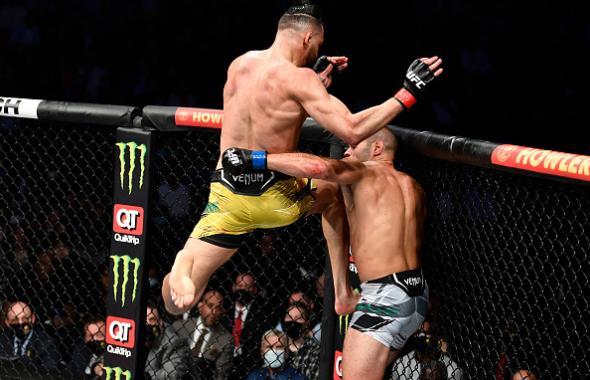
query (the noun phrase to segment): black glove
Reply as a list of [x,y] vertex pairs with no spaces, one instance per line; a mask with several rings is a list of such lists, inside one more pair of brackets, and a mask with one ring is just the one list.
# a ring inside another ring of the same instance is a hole
[[435,78],[434,74],[426,64],[419,59],[417,59],[412,62],[407,71],[404,81],[403,88],[398,91],[394,96],[395,99],[399,101],[402,106],[407,109],[414,105],[419,97],[421,97],[429,83]]
[[324,71],[328,66],[328,65],[332,63],[330,62],[327,56],[323,55],[318,58],[315,63],[313,67],[313,70],[318,74]]
[[267,168],[266,151],[256,151],[234,147],[224,150],[222,157],[222,165],[224,169],[233,174],[251,170],[264,170]]

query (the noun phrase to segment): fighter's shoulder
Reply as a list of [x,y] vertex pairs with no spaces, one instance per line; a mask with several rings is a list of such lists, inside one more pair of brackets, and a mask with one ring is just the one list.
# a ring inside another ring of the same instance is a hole
[[406,190],[414,192],[422,196],[426,195],[422,187],[416,179],[409,175],[403,172],[395,170],[395,171],[398,182],[402,188],[406,189]]
[[254,51],[249,51],[237,57],[230,63],[229,67],[229,71],[233,71],[241,69],[246,69],[254,65],[262,59],[265,51],[259,50],[252,50]]

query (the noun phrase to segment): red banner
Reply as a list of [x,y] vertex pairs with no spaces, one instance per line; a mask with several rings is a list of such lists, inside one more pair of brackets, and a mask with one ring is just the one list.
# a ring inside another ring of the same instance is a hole
[[181,107],[176,109],[175,116],[175,124],[178,126],[191,126],[196,127],[217,128],[215,129],[221,128],[223,121],[223,111],[219,110],[198,108],[185,108]]
[[497,165],[568,178],[590,181],[590,156],[581,155],[512,145],[500,145],[494,149],[492,156],[492,163]]

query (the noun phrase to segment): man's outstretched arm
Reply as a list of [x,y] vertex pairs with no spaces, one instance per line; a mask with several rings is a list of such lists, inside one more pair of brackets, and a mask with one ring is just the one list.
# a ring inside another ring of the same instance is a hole
[[302,178],[306,177],[344,184],[348,184],[356,182],[360,180],[363,174],[364,164],[358,161],[350,159],[338,160],[316,156],[311,154],[303,153],[288,153],[268,154],[262,151],[253,151],[245,149],[235,148],[229,148],[223,153],[222,162],[224,169],[237,172],[242,170],[257,169],[265,169],[278,171],[294,177]]

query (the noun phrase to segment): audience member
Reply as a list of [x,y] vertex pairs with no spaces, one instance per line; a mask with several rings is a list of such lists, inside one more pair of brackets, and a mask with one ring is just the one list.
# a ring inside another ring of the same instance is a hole
[[432,362],[439,362],[446,370],[446,379],[451,380],[461,380],[463,376],[463,371],[458,367],[457,363],[453,361],[447,352],[441,352],[435,339],[429,334],[425,334],[423,330],[418,330],[416,334],[414,350],[405,355],[398,357],[394,362],[390,380],[418,380],[423,369]]
[[314,337],[310,328],[310,320],[309,311],[304,304],[299,303],[295,303],[289,306],[282,323],[283,330],[288,337],[289,365],[308,378],[313,379],[317,379],[319,375],[319,363],[320,343]]
[[182,338],[175,330],[173,326],[168,326],[165,330],[163,322],[160,317],[160,311],[154,302],[148,302],[146,318],[145,333],[145,344],[148,351],[145,368],[145,376],[147,380],[180,380],[189,371],[190,361],[190,352],[187,340]]
[[512,375],[512,380],[537,380],[537,376],[532,372],[526,369],[520,369]]
[[287,348],[289,341],[287,335],[283,332],[276,330],[269,330],[263,334],[260,349],[260,353],[263,359],[262,367],[251,371],[245,380],[307,380],[307,378],[299,373],[293,368],[288,365],[289,351]]
[[10,357],[14,357],[25,364],[48,369],[57,369],[59,362],[59,353],[52,338],[45,332],[41,329],[40,325],[36,324],[37,318],[30,306],[26,303],[21,301],[16,301],[7,305],[6,310],[5,319],[2,323],[7,327],[0,335],[0,356]]
[[97,316],[88,316],[84,318],[84,324],[82,334],[82,338],[75,343],[72,355],[72,359],[67,367],[70,373],[77,379],[91,380],[100,378],[103,373],[103,356],[106,347],[105,336],[106,330],[104,318]]
[[220,291],[210,290],[205,293],[197,305],[198,313],[193,317],[183,320],[176,320],[172,326],[177,335],[187,343],[191,353],[190,373],[193,380],[220,380],[227,379],[232,368],[234,346],[232,336],[219,322],[226,312],[225,297]]
[[231,380],[236,379],[243,380],[246,374],[256,366],[259,358],[258,354],[260,341],[263,333],[271,328],[272,313],[264,308],[262,300],[258,296],[258,288],[256,283],[256,279],[251,273],[241,273],[236,276],[232,289],[235,300],[233,307],[229,310],[230,326],[234,342],[234,371],[232,371]]

